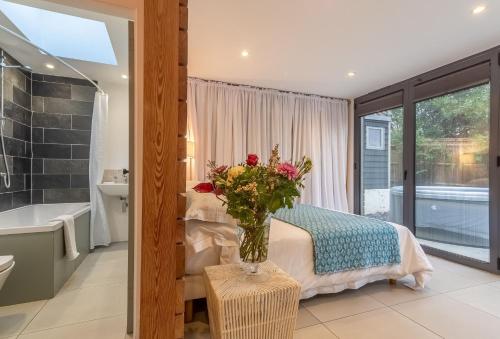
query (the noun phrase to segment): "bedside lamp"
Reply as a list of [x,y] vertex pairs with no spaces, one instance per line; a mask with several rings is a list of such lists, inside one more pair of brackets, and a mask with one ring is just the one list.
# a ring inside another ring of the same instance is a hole
[[190,140],[187,141],[186,150],[187,158],[192,159],[194,158],[194,141]]
[[194,141],[192,140],[187,140],[186,149],[186,155],[189,160],[189,172],[190,180],[194,179],[193,178],[192,169],[193,166],[192,161],[194,158],[194,146],[195,148]]

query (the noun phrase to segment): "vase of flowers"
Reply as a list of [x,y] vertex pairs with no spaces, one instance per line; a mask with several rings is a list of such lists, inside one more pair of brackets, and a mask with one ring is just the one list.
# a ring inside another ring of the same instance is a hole
[[249,154],[245,162],[233,167],[219,166],[213,161],[209,161],[208,165],[210,169],[208,176],[211,182],[199,185],[197,191],[214,192],[227,208],[227,213],[237,220],[240,243],[240,257],[242,262],[247,264],[249,274],[255,275],[259,273],[259,264],[267,260],[270,225],[270,215],[279,209],[285,207],[292,208],[296,198],[300,196],[300,190],[303,186],[304,176],[313,169],[311,159],[305,157],[293,164],[289,162],[281,162],[277,144],[272,151],[268,164],[261,164],[257,155]]

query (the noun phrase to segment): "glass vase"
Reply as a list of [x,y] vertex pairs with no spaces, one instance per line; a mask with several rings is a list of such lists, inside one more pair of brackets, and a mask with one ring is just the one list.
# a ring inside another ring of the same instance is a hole
[[266,219],[263,223],[250,225],[246,225],[238,224],[238,232],[240,248],[240,258],[243,265],[244,269],[248,276],[253,276],[257,281],[266,279],[267,275],[260,268],[260,264],[267,261],[269,240],[270,220]]

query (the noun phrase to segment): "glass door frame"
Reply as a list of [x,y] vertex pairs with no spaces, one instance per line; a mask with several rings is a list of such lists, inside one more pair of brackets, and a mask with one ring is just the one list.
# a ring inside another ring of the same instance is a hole
[[416,123],[415,106],[417,102],[490,82],[490,116],[489,181],[490,203],[489,201],[490,262],[486,263],[478,260],[426,246],[422,246],[427,253],[441,257],[448,260],[500,274],[500,117],[500,46],[491,49],[376,91],[355,99],[354,104],[354,212],[359,214],[361,210],[361,118],[371,114],[402,106],[404,111],[403,173],[403,224],[415,234],[415,203],[416,199],[415,176],[415,131]]

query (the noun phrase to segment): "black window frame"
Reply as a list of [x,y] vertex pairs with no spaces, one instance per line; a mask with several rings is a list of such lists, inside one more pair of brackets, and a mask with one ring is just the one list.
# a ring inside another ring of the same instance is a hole
[[386,87],[354,99],[354,212],[359,214],[361,210],[361,118],[368,115],[403,106],[404,114],[404,126],[403,185],[404,189],[403,202],[403,224],[415,233],[415,104],[420,101],[454,92],[490,82],[490,135],[489,176],[490,208],[489,212],[490,228],[490,262],[486,263],[478,260],[426,246],[422,246],[426,253],[444,258],[448,260],[500,274],[500,135],[500,45],[493,48]]

